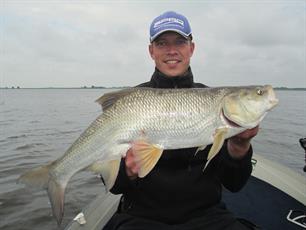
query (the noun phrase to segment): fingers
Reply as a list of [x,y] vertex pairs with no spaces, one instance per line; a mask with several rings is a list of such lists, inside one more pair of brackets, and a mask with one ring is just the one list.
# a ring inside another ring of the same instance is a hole
[[138,177],[139,166],[136,164],[132,149],[129,149],[126,155],[125,159],[126,169],[126,173],[130,179],[134,179]]
[[256,136],[259,130],[259,126],[257,126],[251,129],[248,129],[241,133],[233,137],[237,137],[245,141],[249,141],[251,139]]
[[242,158],[247,153],[249,149],[251,144],[250,143],[251,139],[256,136],[259,130],[259,126],[256,126],[256,127],[246,130],[243,132],[239,134],[228,139],[228,142],[227,147],[230,154],[233,158]]

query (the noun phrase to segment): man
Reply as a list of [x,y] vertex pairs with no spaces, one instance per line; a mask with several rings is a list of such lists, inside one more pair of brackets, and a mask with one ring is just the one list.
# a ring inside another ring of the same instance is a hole
[[[111,192],[117,194],[123,194],[120,210],[112,218],[104,229],[106,230],[115,229],[125,230],[130,229],[155,229],[236,229],[253,229],[240,223],[221,203],[222,186],[233,192],[240,190],[247,181],[251,173],[252,167],[251,163],[252,151],[250,140],[259,132],[257,127],[226,140],[218,155],[210,163],[203,173],[203,168],[211,145],[195,154],[197,148],[170,150],[165,150],[157,164],[145,178],[138,178],[139,167],[134,161],[133,153],[130,149],[122,161],[119,173]],[[208,87],[202,84],[193,82],[193,77],[190,66],[190,61],[195,48],[192,38],[191,28],[187,19],[182,15],[172,12],[166,12],[153,20],[150,29],[150,39],[149,52],[155,63],[155,71],[150,81],[142,84],[137,87],[170,88]]]

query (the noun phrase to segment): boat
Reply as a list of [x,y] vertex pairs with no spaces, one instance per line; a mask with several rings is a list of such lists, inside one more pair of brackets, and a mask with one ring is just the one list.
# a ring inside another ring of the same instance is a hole
[[[254,223],[262,229],[275,230],[297,230],[306,229],[306,177],[303,175],[275,162],[271,161],[255,153],[252,160],[253,164],[253,171],[251,176],[247,183],[242,190],[237,193],[232,193],[224,189],[222,201],[230,211],[231,210],[238,218]],[[68,224],[65,230],[102,230],[105,225],[115,212],[117,212],[121,196],[108,193],[100,195],[92,202]],[[305,148],[306,139],[304,145]]]

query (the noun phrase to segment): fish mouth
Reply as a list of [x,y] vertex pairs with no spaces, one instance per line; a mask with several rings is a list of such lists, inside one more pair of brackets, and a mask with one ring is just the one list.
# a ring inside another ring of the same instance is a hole
[[271,108],[268,110],[271,110],[273,108],[279,103],[279,99],[275,98],[271,99],[269,101],[271,105]]
[[222,109],[221,113],[223,118],[228,125],[235,128],[241,128],[242,126],[238,124],[226,117],[226,116],[223,109]]

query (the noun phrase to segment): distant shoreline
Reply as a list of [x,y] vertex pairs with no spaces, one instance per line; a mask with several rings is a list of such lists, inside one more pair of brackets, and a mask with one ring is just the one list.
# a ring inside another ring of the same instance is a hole
[[0,89],[16,89],[14,90],[23,89],[119,89],[128,88],[131,86],[123,86],[121,87],[0,87]]
[[[10,90],[11,89],[17,90],[20,89],[119,89],[130,88],[130,86],[122,86],[118,87],[36,87],[24,87],[26,88],[20,87],[0,87],[0,89]],[[306,88],[297,88],[279,87],[274,87],[275,90],[289,90],[302,91],[306,91]]]
[[278,90],[293,90],[302,91],[306,91],[306,88],[294,88],[280,87],[276,87],[273,89]]

